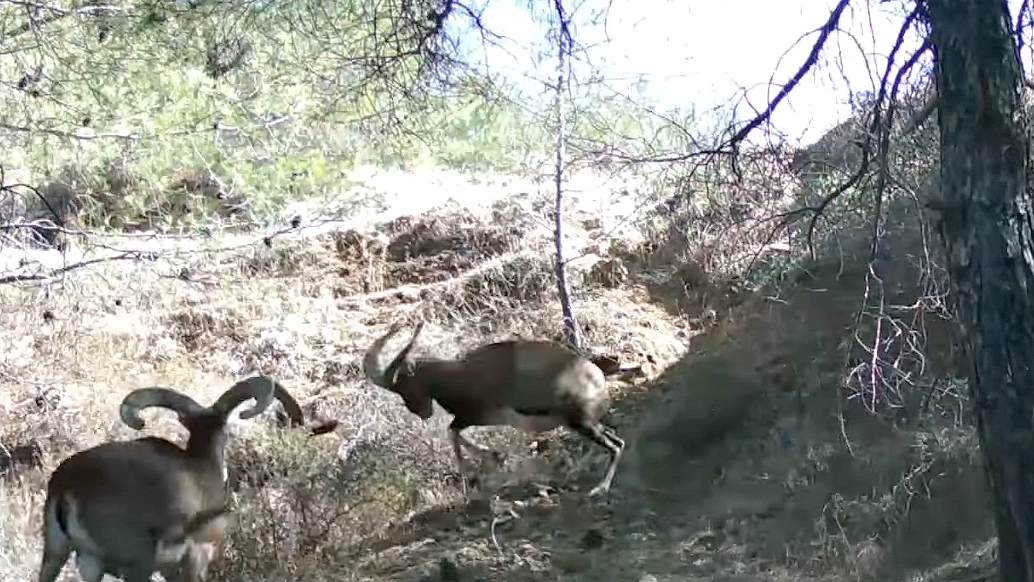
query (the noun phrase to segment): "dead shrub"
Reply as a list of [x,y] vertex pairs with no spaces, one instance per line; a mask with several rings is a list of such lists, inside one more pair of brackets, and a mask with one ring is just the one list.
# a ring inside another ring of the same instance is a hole
[[226,450],[231,484],[239,500],[234,512],[236,522],[229,535],[228,554],[218,578],[226,580],[250,579],[276,574],[293,576],[301,574],[294,569],[311,560],[333,559],[324,553],[329,548],[342,548],[357,543],[392,523],[402,520],[427,499],[426,491],[434,491],[430,499],[439,500],[444,465],[451,461],[446,446],[435,452],[413,444],[422,440],[420,436],[404,429],[384,432],[349,445],[348,457],[342,460],[327,437],[309,437],[302,431],[274,431],[232,441]]
[[407,261],[416,257],[429,257],[446,253],[451,253],[477,260],[511,251],[528,230],[523,225],[506,223],[486,224],[482,218],[469,212],[458,211],[419,219],[408,216],[399,218],[385,226],[393,239],[386,249],[392,261]]
[[336,236],[334,242],[336,254],[342,263],[337,272],[340,280],[334,291],[339,296],[373,292],[388,288],[410,284],[423,284],[446,280],[476,266],[483,261],[514,249],[523,233],[517,228],[479,224],[461,216],[454,221],[436,218],[422,221],[403,216],[385,227],[388,231],[395,234],[388,244],[374,237],[351,231]]
[[25,468],[35,468],[41,465],[43,455],[44,451],[41,442],[37,439],[33,438],[23,443],[8,446],[0,442],[0,476],[6,475],[10,471],[15,471]]
[[336,270],[337,280],[333,289],[334,295],[340,297],[378,291],[390,285],[385,242],[379,238],[351,230],[332,234],[323,244],[332,249],[339,265]]
[[152,221],[164,220],[174,224],[186,223],[191,224],[210,216],[217,216],[223,219],[246,217],[250,209],[248,201],[237,184],[224,180],[215,172],[207,168],[184,168],[174,172],[158,202],[147,209],[146,214]]
[[629,271],[621,258],[617,257],[597,262],[590,270],[586,279],[587,283],[610,289],[619,287],[625,283],[629,276]]
[[210,350],[217,346],[225,346],[227,342],[238,343],[247,338],[245,320],[239,313],[225,308],[206,310],[188,308],[173,313],[164,317],[164,322],[171,328],[173,335],[188,351],[192,352],[202,348]]
[[250,252],[241,262],[241,272],[248,276],[275,277],[288,277],[298,275],[311,268],[328,267],[331,263],[330,258],[318,248],[304,245],[280,244],[271,246],[263,245],[254,247]]
[[341,385],[349,381],[361,380],[363,374],[359,362],[343,362],[337,359],[326,359],[316,363],[307,369],[305,376],[310,382],[321,383],[327,385]]
[[81,446],[79,431],[84,427],[79,424],[57,415],[49,406],[36,399],[34,405],[22,410],[20,415],[6,418],[0,413],[0,427],[4,428],[0,436],[0,477],[19,477],[29,471],[42,468],[46,459],[63,456],[69,451],[74,451]]
[[233,510],[235,525],[230,530],[226,559],[221,563],[219,578],[228,580],[249,579],[282,571],[281,567],[292,563],[295,558],[311,555],[318,550],[320,543],[329,536],[338,538],[348,532],[338,530],[350,508],[338,493],[340,467],[331,447],[319,446],[321,439],[311,439],[301,431],[269,431],[246,438],[240,437],[232,440],[227,447],[227,462],[231,488],[236,490],[237,503]]
[[489,270],[480,276],[468,279],[465,283],[463,291],[467,297],[482,297],[503,298],[518,301],[531,301],[545,298],[555,292],[555,283],[552,257],[520,256],[504,263],[499,268]]
[[411,284],[423,284],[443,281],[456,276],[476,265],[478,261],[469,257],[446,253],[429,257],[416,258],[405,262],[389,263],[387,266],[389,287]]
[[386,250],[388,260],[401,266],[391,266],[393,284],[424,283],[444,279],[475,266],[482,261],[515,250],[526,231],[517,225],[485,224],[476,216],[466,213],[456,213],[451,215],[416,220],[411,217],[403,217],[386,226],[394,235]]

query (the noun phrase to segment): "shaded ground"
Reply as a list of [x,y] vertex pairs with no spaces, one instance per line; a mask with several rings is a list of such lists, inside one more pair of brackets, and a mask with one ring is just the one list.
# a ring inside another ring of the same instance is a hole
[[[583,493],[567,491],[545,495],[536,490],[503,491],[500,497],[525,504],[517,510],[521,517],[496,528],[499,550],[491,540],[492,520],[501,513],[477,504],[429,512],[350,554],[346,562],[359,565],[362,578],[404,580],[639,580],[650,574],[658,580],[820,580],[955,579],[952,574],[921,573],[933,569],[968,576],[987,567],[986,539],[991,535],[985,486],[971,431],[951,415],[896,424],[882,421],[850,403],[838,403],[838,394],[823,381],[834,377],[839,364],[836,352],[828,349],[851,315],[850,279],[827,288],[828,280],[805,284],[783,303],[746,305],[739,313],[743,320],[702,340],[692,354],[657,378],[658,389],[622,405],[618,430],[629,439],[629,449],[612,496],[602,503],[586,499]],[[456,564],[459,575],[455,579],[439,561],[444,556]],[[950,566],[957,559],[975,564]]]

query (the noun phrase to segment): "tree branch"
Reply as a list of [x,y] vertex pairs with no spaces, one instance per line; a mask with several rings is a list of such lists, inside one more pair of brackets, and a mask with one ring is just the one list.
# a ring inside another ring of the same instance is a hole
[[[908,31],[915,24],[923,9],[922,3],[918,3],[899,29],[895,42],[888,56],[887,64],[881,77],[879,91],[872,107],[872,118],[861,146],[862,157],[856,170],[844,181],[814,205],[797,208],[772,217],[778,221],[766,239],[770,242],[776,234],[805,215],[811,215],[806,232],[806,242],[810,255],[814,257],[814,233],[819,219],[832,203],[843,194],[858,184],[865,176],[870,166],[873,136],[881,135],[881,145],[884,137],[889,137],[891,126],[890,122],[884,123],[882,112],[889,91],[891,100],[896,99],[901,81],[905,75],[931,47],[928,40],[904,62],[897,71],[893,83],[890,78],[896,56],[903,44]],[[887,162],[887,150],[880,148],[880,164],[884,166]],[[892,103],[888,108],[888,115],[893,118],[894,108]],[[928,103],[924,109],[929,107],[932,113],[933,104]],[[931,103],[936,103],[935,99],[931,98]]]
[[726,148],[734,148],[741,142],[756,128],[769,119],[783,99],[792,92],[804,77],[814,66],[831,33],[838,28],[840,19],[850,0],[840,0],[825,23],[819,28],[820,33],[808,56],[788,82],[781,88],[779,92],[768,104],[765,110],[756,116],[728,140],[722,147]]

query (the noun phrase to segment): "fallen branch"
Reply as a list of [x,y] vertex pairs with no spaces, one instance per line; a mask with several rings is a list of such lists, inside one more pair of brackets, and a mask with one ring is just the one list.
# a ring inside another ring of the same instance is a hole
[[8,275],[0,277],[0,285],[22,282],[48,282],[65,273],[101,263],[130,260],[154,260],[158,257],[156,253],[137,251],[131,251],[123,254],[80,261],[45,272],[40,272],[29,274],[22,274]]

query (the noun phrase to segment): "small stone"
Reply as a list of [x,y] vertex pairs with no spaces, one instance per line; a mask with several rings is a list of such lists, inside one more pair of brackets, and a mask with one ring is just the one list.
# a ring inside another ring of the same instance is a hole
[[639,578],[639,582],[658,582],[658,581],[657,577],[651,574],[644,574]]

